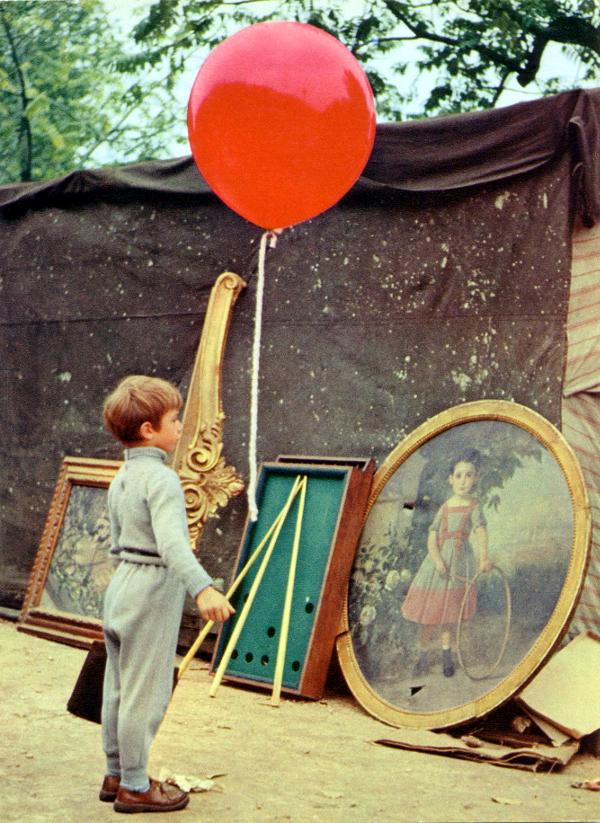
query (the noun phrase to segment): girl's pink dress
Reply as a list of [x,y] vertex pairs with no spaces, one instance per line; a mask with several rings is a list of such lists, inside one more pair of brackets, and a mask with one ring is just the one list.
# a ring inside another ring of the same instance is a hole
[[430,527],[430,531],[436,531],[438,548],[447,570],[445,575],[441,575],[428,552],[414,578],[400,610],[404,618],[410,621],[427,625],[450,624],[458,622],[463,602],[462,619],[468,619],[476,612],[477,596],[476,588],[467,584],[476,575],[476,559],[468,538],[473,530],[486,524],[481,508],[475,499],[464,505],[454,507],[445,502],[437,513]]

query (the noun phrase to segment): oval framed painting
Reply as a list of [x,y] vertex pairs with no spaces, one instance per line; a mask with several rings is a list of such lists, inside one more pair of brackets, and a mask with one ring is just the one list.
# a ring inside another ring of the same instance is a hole
[[351,575],[337,650],[342,670],[353,695],[369,713],[390,725],[432,729],[448,727],[483,715],[510,698],[533,676],[562,637],[579,595],[587,564],[591,518],[585,486],[577,460],[560,432],[536,412],[512,402],[489,400],[464,404],[444,411],[416,429],[390,453],[375,475],[364,526]]

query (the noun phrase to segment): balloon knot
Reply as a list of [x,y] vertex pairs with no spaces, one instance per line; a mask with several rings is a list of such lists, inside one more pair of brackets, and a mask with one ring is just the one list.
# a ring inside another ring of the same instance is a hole
[[272,249],[276,248],[278,236],[283,232],[283,229],[274,229],[266,232],[267,237],[268,241],[268,247]]

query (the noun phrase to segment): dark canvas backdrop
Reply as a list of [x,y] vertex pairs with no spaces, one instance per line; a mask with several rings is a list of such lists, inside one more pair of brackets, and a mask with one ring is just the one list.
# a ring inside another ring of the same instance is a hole
[[[597,157],[588,148],[594,146],[598,94],[578,92],[494,112],[379,128],[374,153],[362,179],[340,204],[318,218],[285,231],[268,255],[261,362],[258,449],[261,461],[281,454],[373,456],[379,463],[402,437],[433,414],[461,402],[487,398],[512,399],[533,408],[559,426],[572,221],[576,210],[592,223],[599,210],[594,199]],[[0,321],[3,368],[0,515],[0,604],[20,605],[63,455],[118,457],[120,452],[101,428],[100,409],[104,395],[124,374],[144,372],[166,376],[186,390],[211,286],[220,272],[232,269],[250,282],[235,307],[226,351],[223,380],[225,457],[246,477],[250,371],[257,249],[260,231],[231,212],[207,190],[189,158],[93,172],[79,172],[49,183],[0,188]],[[242,531],[246,505],[240,496],[207,529],[202,545],[202,560],[213,575],[229,579]]]

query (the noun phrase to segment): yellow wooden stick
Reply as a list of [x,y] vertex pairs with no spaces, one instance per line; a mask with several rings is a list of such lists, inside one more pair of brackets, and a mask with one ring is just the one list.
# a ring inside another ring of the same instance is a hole
[[257,591],[280,533],[282,526],[301,485],[301,477],[297,476],[289,496],[273,531],[270,542],[254,579],[243,608],[237,620],[218,667],[209,694],[214,697],[228,665],[233,651],[243,628]]
[[[280,519],[285,517],[287,513],[285,505],[275,519],[228,590],[225,596],[229,599],[235,592],[271,536],[277,526]],[[178,668],[177,681],[181,678],[204,640],[214,625],[214,621],[209,620],[203,627],[181,662]]]
[[279,706],[280,698],[287,645],[297,562],[299,550],[302,524],[306,495],[307,477],[303,477],[300,492],[300,497],[290,561],[282,618],[272,693],[270,702],[272,706]]

